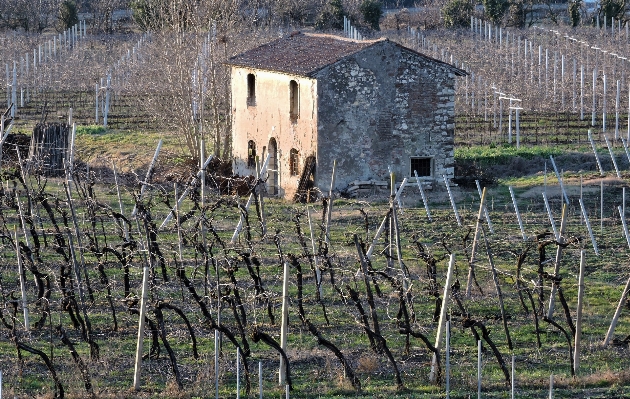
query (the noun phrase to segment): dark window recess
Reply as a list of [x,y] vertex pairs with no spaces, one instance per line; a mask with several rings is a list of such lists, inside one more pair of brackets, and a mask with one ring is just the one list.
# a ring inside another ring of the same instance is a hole
[[290,119],[295,123],[299,117],[299,87],[296,81],[292,80],[290,82]]
[[256,94],[255,89],[256,83],[256,79],[254,74],[248,74],[247,77],[247,105],[250,106],[255,106],[256,104]]
[[289,165],[290,175],[294,176],[298,175],[299,171],[299,152],[294,148],[290,150]]
[[254,168],[256,165],[256,149],[255,142],[251,140],[249,141],[248,142],[248,151],[247,166],[250,168]]
[[414,171],[417,173],[418,177],[432,177],[431,168],[431,158],[411,158],[411,171],[410,175],[413,177],[415,176]]

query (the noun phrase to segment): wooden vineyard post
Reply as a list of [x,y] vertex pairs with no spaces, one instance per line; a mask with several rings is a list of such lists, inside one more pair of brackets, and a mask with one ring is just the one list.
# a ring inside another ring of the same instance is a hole
[[[562,212],[560,229],[559,234],[555,237],[558,243],[555,261],[554,276],[558,277],[560,269],[560,263],[562,256],[562,252],[563,246],[565,243],[564,235],[565,233],[567,214],[567,205],[563,204]],[[547,318],[552,319],[554,311],[555,303],[555,296],[558,288],[556,282],[552,283],[552,288],[549,299],[549,306],[547,316]]]
[[[286,353],[287,347],[288,323],[288,290],[289,268],[288,262],[284,262],[283,282],[282,299],[281,329],[280,345],[283,351]],[[286,366],[284,363],[284,358],[280,355],[279,380],[279,385],[283,387],[286,383]]]
[[489,263],[491,268],[493,281],[495,286],[499,303],[501,316],[505,334],[509,349],[512,350],[513,346],[509,332],[505,310],[503,298],[498,278],[496,269],[493,258],[485,232],[482,227],[482,232],[488,258]]
[[454,198],[451,191],[449,181],[445,175],[443,175],[443,179],[445,184],[452,207],[455,216],[459,227],[463,226],[462,225],[459,213],[458,213]]
[[[489,230],[494,235],[494,231],[492,223],[490,219],[489,213],[487,207],[488,206],[484,206],[484,214]],[[476,185],[480,199],[481,201],[482,194],[482,190],[480,185],[479,180],[475,180]]]
[[25,277],[24,270],[21,257],[21,253],[18,240],[17,225],[14,228],[14,235],[16,247],[16,252],[20,285],[21,293],[21,297],[23,312],[25,330],[30,332],[30,327],[28,305],[26,293],[25,281]]
[[582,200],[581,198],[579,201],[582,214],[584,218],[585,223],[591,239],[595,254],[599,256],[599,254],[597,246],[588,217],[588,216]]
[[331,183],[328,198],[328,206],[326,214],[325,235],[324,239],[327,244],[330,244],[330,236],[329,238],[330,228],[331,216],[333,205],[333,196],[332,198],[335,183],[336,165],[336,158],[333,162],[332,174],[331,179]]
[[516,198],[514,194],[513,188],[509,185],[509,189],[511,196],[515,212],[519,226],[520,229],[522,234],[523,240],[527,240],[527,237],[525,233],[522,221],[522,219],[519,212],[517,203]]
[[311,211],[307,204],[306,211],[307,209],[307,215],[309,226],[310,235],[312,247],[314,264],[315,265],[316,281],[320,299],[323,295],[321,284],[321,271],[319,266],[318,257],[316,251],[315,241],[314,237],[314,233],[312,225]]
[[142,366],[143,346],[143,342],[145,326],[146,308],[146,303],[148,299],[149,266],[145,263],[143,270],[142,290],[140,306],[139,324],[138,331],[135,362],[134,373],[134,384],[133,389],[137,392],[140,388],[140,375]]
[[576,317],[576,324],[575,326],[576,330],[574,340],[574,374],[577,375],[578,373],[580,362],[581,329],[582,323],[582,313],[584,290],[585,251],[581,249],[580,254],[580,265],[578,281],[578,293]]
[[425,194],[424,190],[421,183],[416,170],[414,170],[414,175],[416,179],[416,182],[418,186],[425,209],[427,216],[428,220],[431,222],[432,220],[426,195]]
[[471,294],[471,290],[473,277],[474,273],[474,268],[476,249],[478,245],[479,237],[479,233],[482,221],[482,214],[484,209],[486,194],[486,188],[484,187],[481,198],[478,216],[476,221],[476,225],[475,232],[471,249],[471,256],[469,264],[469,271],[467,280],[466,293],[466,298],[470,298]]
[[442,338],[447,316],[447,305],[451,290],[451,283],[455,261],[455,254],[450,254],[449,263],[442,301],[442,305],[441,307],[435,346],[436,351],[433,356],[429,378],[432,383],[435,383],[437,379],[437,366],[439,353],[442,342]]

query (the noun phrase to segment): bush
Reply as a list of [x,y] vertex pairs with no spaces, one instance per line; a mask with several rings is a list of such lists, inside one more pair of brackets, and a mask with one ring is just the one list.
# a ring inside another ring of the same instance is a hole
[[75,25],[79,22],[77,4],[73,1],[69,0],[65,0],[60,4],[59,9],[59,31],[64,31],[70,28]]
[[491,22],[495,24],[500,24],[502,20],[505,13],[509,7],[510,3],[506,0],[483,0],[483,3],[485,10],[486,15]]
[[470,27],[470,20],[473,10],[473,4],[468,0],[450,0],[441,10],[445,26],[450,28],[465,27]]
[[343,18],[345,14],[343,8],[341,0],[329,0],[323,8],[318,17],[315,24],[316,29],[321,30],[325,30],[334,29],[339,30],[343,29]]
[[363,0],[360,6],[360,11],[362,15],[364,20],[372,29],[376,30],[380,30],[380,20],[383,14],[381,1],[375,0]]
[[510,4],[509,9],[509,25],[516,28],[524,28],[526,23],[526,13],[523,2],[520,0],[516,0]]
[[581,17],[581,11],[580,13],[581,5],[581,0],[577,0],[569,2],[568,8],[568,12],[571,24],[573,27],[577,27],[579,25]]

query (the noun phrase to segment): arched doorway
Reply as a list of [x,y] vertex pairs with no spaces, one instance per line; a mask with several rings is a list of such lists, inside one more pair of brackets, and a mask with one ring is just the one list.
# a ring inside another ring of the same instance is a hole
[[277,146],[275,138],[271,138],[269,142],[268,148],[269,158],[268,168],[267,191],[270,195],[274,196],[278,194],[278,173]]

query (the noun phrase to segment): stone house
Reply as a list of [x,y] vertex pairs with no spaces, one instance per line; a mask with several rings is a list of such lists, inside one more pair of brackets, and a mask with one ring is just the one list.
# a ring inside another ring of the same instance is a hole
[[242,175],[255,175],[256,154],[263,160],[270,154],[267,188],[270,195],[291,198],[311,185],[327,192],[330,187],[333,161],[337,162],[335,188],[342,191],[354,180],[388,181],[390,168],[399,181],[404,177],[414,177],[414,169],[422,179],[435,180],[445,175],[452,178],[454,171],[454,98],[456,77],[466,75],[464,71],[386,39],[358,41],[330,35],[295,32],[289,35],[230,58],[232,101],[232,139],[235,173]]

